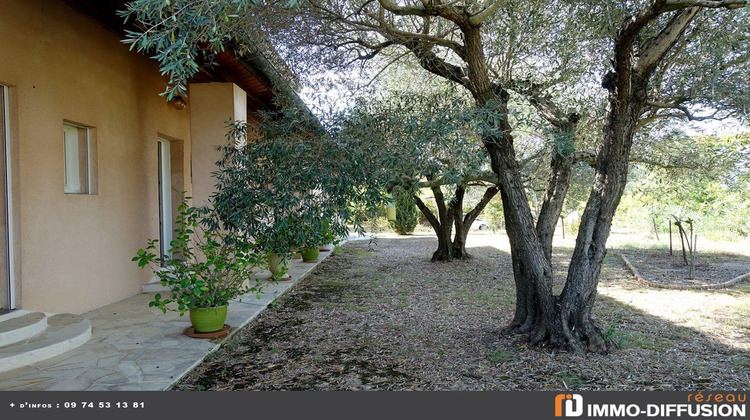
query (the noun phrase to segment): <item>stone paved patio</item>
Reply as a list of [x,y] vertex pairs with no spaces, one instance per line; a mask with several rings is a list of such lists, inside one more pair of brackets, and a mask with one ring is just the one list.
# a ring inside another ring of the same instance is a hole
[[[241,301],[232,301],[226,323],[233,327],[228,337],[213,341],[189,338],[182,332],[191,325],[187,314],[181,318],[175,311],[164,314],[157,309],[148,307],[148,303],[155,293],[144,293],[83,314],[92,322],[92,338],[79,348],[31,366],[17,369],[0,374],[0,390],[25,390],[30,391],[53,390],[79,391],[83,390],[100,391],[154,391],[167,389],[256,316],[275,299],[304,277],[331,253],[321,252],[318,263],[303,263],[299,260],[293,260],[290,268],[292,281],[268,283],[259,300],[254,294],[246,295]],[[259,278],[269,278],[270,272],[258,273]]]

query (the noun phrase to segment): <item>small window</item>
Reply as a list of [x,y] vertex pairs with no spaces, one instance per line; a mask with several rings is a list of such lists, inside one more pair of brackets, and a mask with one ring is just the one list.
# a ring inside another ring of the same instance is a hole
[[65,122],[63,125],[64,141],[64,173],[65,177],[64,190],[65,194],[92,194],[91,181],[92,177],[91,174],[92,146],[90,136],[90,128]]

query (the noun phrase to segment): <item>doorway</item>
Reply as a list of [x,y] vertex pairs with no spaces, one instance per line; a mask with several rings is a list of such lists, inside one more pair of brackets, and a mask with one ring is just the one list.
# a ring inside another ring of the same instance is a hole
[[159,204],[159,219],[160,241],[161,265],[165,266],[165,258],[169,257],[170,243],[173,238],[173,226],[172,221],[173,217],[172,194],[173,187],[171,178],[171,161],[170,142],[165,139],[159,138],[157,142],[158,146],[158,170]]
[[13,250],[11,245],[12,231],[12,207],[10,167],[10,148],[8,90],[6,86],[0,85],[0,187],[1,191],[0,196],[0,312],[16,308],[16,297],[13,272]]

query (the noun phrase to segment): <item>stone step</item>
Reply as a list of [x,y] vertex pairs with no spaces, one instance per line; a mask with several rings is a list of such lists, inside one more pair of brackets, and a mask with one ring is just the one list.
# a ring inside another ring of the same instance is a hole
[[142,293],[164,292],[169,291],[169,289],[161,284],[160,282],[148,282],[150,283],[143,284],[142,287]]
[[32,311],[18,309],[14,309],[7,312],[1,315],[0,316],[0,322],[1,322],[30,313]]
[[6,346],[0,348],[0,372],[3,372],[29,365],[54,357],[71,350],[85,343],[91,336],[91,322],[87,319],[76,315],[64,314],[59,314],[47,317],[47,329],[40,334],[20,342]]
[[4,320],[0,320],[0,348],[29,339],[43,332],[47,327],[47,318],[45,314],[40,312],[29,312]]

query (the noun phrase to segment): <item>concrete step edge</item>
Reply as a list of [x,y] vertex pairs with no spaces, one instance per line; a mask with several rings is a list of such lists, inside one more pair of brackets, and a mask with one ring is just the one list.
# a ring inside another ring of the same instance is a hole
[[70,323],[63,322],[59,323],[53,318],[61,316],[56,314],[48,321],[49,327],[46,331],[36,337],[31,339],[26,342],[0,348],[0,373],[30,365],[62,354],[80,346],[89,340],[92,334],[91,323],[88,319],[80,319]]
[[44,332],[48,325],[46,315],[40,312],[31,312],[13,318],[0,321],[0,348],[15,344],[29,339]]
[[17,310],[12,310],[11,312],[1,315],[0,316],[0,322],[3,322],[32,312],[32,311],[20,309],[15,309]]

